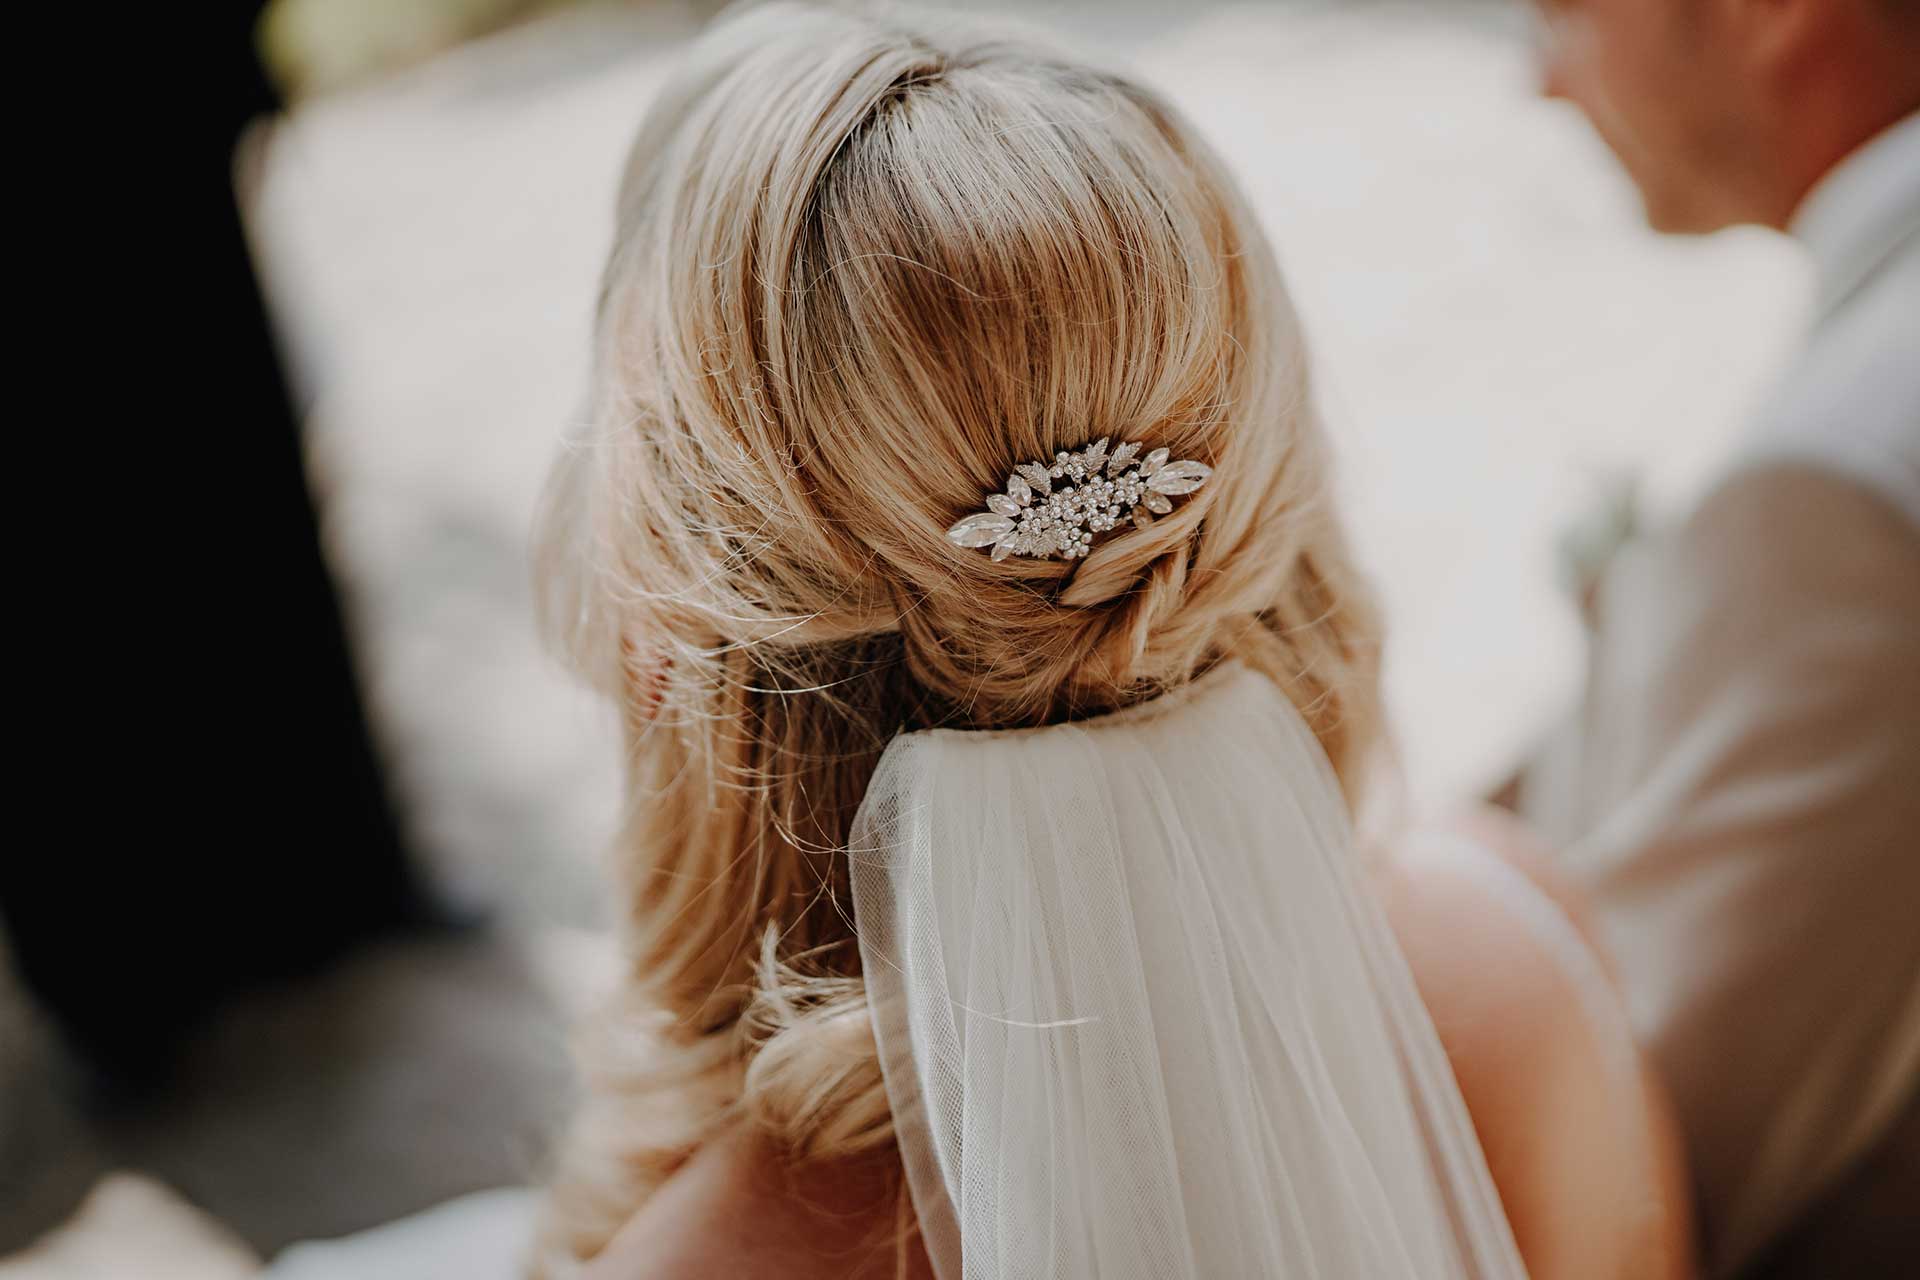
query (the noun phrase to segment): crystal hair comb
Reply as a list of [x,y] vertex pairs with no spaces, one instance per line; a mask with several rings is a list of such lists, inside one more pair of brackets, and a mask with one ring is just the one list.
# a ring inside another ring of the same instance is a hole
[[1170,497],[1193,492],[1213,473],[1211,467],[1196,461],[1169,461],[1170,450],[1157,447],[1135,464],[1140,444],[1124,443],[1110,451],[1105,437],[1074,452],[1058,452],[1052,464],[1022,463],[1007,480],[1005,491],[987,497],[987,510],[967,516],[948,529],[946,536],[958,545],[971,548],[992,546],[991,559],[998,562],[1010,555],[1068,559],[1087,556],[1094,535],[1116,529],[1125,519],[1142,529],[1173,509]]

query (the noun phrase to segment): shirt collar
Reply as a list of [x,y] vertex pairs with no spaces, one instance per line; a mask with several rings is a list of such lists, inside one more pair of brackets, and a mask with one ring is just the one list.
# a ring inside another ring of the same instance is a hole
[[1920,111],[1894,123],[1845,158],[1814,186],[1792,219],[1789,231],[1809,249],[1818,278],[1816,312],[1823,317],[1835,310],[1908,238],[1920,229]]

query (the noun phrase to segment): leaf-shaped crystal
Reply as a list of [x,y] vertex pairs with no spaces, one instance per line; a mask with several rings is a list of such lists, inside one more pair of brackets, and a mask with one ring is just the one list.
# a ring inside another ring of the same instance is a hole
[[1152,477],[1168,460],[1170,456],[1170,450],[1163,447],[1154,449],[1147,455],[1140,468],[1143,477]]
[[1132,512],[1132,522],[1138,528],[1144,529],[1149,527],[1155,522],[1155,518],[1143,507],[1136,506]]
[[1109,438],[1104,437],[1082,451],[1082,461],[1089,474],[1096,475],[1106,463]]
[[1021,508],[1014,498],[1004,494],[994,494],[987,497],[986,504],[989,509],[1001,515],[1010,517],[1017,516]]
[[1016,467],[1017,473],[1028,481],[1034,491],[1043,496],[1050,494],[1052,490],[1051,478],[1045,468],[1033,463],[1023,463]]
[[1114,450],[1107,462],[1107,471],[1110,476],[1118,477],[1137,454],[1141,445],[1137,443],[1124,443]]
[[1185,460],[1162,465],[1147,481],[1149,489],[1159,493],[1177,495],[1188,493],[1198,488],[1211,474],[1211,467],[1198,462]]
[[1156,491],[1150,491],[1145,495],[1144,502],[1147,509],[1157,514],[1165,515],[1171,512],[1172,504],[1169,498]]
[[949,529],[946,536],[960,546],[974,548],[985,546],[995,542],[1014,528],[1014,521],[1007,516],[992,512],[981,512],[964,518]]
[[1009,478],[1007,489],[1007,495],[1020,507],[1025,507],[1031,505],[1033,498],[1033,490],[1024,477],[1017,474]]
[[994,543],[990,558],[994,562],[1000,562],[1007,558],[1015,550],[1015,545],[1019,538],[1019,531],[1016,529],[1003,535]]

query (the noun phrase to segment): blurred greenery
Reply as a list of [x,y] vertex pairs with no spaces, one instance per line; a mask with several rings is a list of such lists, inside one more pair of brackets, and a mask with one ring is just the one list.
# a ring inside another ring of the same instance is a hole
[[263,10],[256,36],[260,55],[267,71],[288,101],[324,92],[426,59],[463,41],[485,35],[554,9],[609,0],[271,0]]

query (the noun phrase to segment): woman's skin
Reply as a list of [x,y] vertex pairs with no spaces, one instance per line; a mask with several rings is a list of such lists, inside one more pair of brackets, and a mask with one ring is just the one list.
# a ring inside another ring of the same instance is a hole
[[[1677,1135],[1663,1095],[1635,1047],[1577,898],[1519,823],[1490,811],[1465,816],[1436,838],[1411,841],[1382,883],[1383,904],[1449,1057],[1530,1276],[1537,1280],[1684,1280],[1694,1274],[1687,1188]],[[779,1275],[785,1280],[892,1280],[904,1255],[910,1280],[932,1280],[932,1269],[916,1240],[897,1253],[898,1162],[891,1151],[857,1160],[795,1166],[763,1143],[737,1130],[701,1149],[646,1205],[587,1272],[588,1280],[709,1280],[713,1277]]]
[[905,1280],[933,1280],[933,1271],[915,1232],[902,1239],[897,1226],[899,1163],[892,1148],[866,1158],[796,1165],[786,1162],[771,1146],[737,1129],[701,1148],[648,1202],[586,1271],[585,1280],[718,1280],[723,1277],[779,1277],[783,1280],[896,1280],[898,1260],[906,1259]]
[[1438,840],[1413,841],[1384,884],[1383,903],[1452,1066],[1529,1274],[1537,1280],[1685,1280],[1695,1274],[1689,1187],[1679,1135],[1664,1090],[1632,1039],[1621,1001],[1582,902],[1528,830],[1513,817],[1489,810],[1458,819]]

